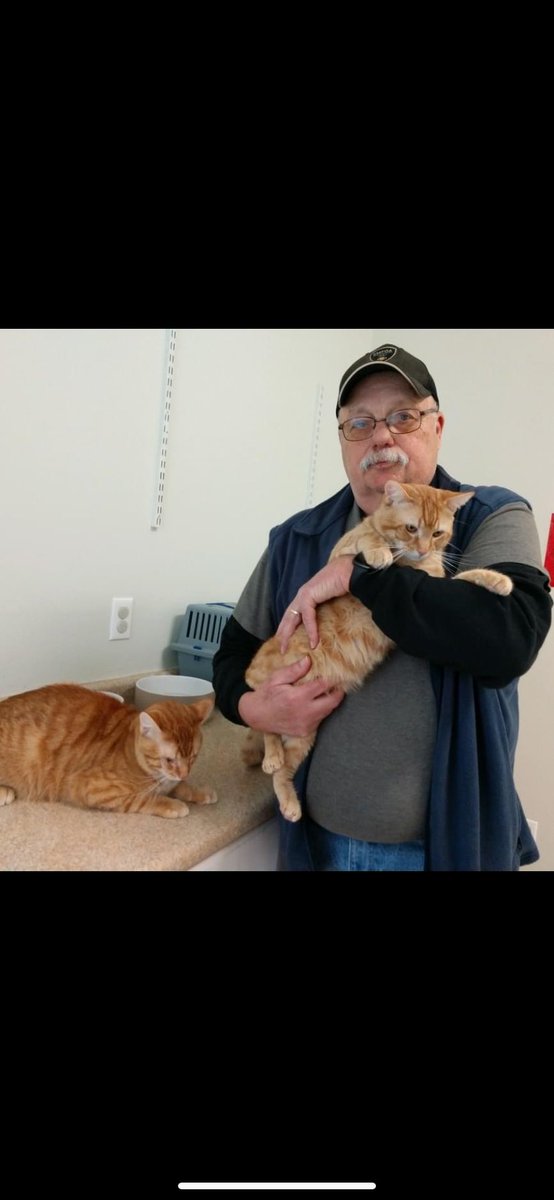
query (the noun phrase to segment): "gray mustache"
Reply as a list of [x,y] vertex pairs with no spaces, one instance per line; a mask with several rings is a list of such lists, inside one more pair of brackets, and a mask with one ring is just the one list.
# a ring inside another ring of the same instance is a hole
[[407,466],[409,461],[408,457],[403,450],[386,448],[382,450],[368,453],[360,462],[360,468],[363,472],[370,467],[379,463],[385,462],[392,465],[398,463],[403,466]]

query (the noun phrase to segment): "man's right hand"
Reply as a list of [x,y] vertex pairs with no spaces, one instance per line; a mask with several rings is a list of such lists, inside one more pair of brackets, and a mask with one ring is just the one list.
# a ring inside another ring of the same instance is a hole
[[251,728],[264,732],[295,736],[306,736],[314,732],[318,726],[343,700],[345,693],[341,688],[331,688],[322,680],[314,680],[295,686],[310,669],[311,661],[307,655],[301,659],[276,671],[254,691],[243,693],[238,704],[238,711],[243,721]]
[[317,624],[317,608],[323,601],[348,594],[355,556],[345,554],[334,559],[328,563],[299,589],[283,616],[276,632],[280,645],[281,653],[285,654],[291,635],[303,620],[311,649],[317,648],[319,638]]

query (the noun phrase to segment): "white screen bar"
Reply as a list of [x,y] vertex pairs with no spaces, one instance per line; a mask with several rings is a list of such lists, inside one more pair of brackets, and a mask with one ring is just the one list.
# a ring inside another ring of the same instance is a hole
[[179,1189],[204,1190],[279,1190],[344,1190],[348,1191],[373,1190],[376,1186],[375,1182],[363,1183],[189,1183],[182,1182],[178,1184]]

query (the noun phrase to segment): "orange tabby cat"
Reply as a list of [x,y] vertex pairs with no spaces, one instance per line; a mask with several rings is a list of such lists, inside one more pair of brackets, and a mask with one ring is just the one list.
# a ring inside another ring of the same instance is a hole
[[[420,485],[387,481],[383,499],[375,512],[342,537],[331,552],[330,560],[340,555],[361,553],[370,567],[384,568],[395,562],[418,569],[437,577],[445,576],[442,552],[451,539],[455,514],[475,493],[469,491],[462,493]],[[276,636],[270,638],[259,648],[245,674],[246,682],[254,689],[266,680],[272,672],[309,654],[312,666],[298,684],[320,677],[348,692],[360,687],[365,677],[382,662],[395,643],[374,623],[370,610],[351,594],[322,603],[317,610],[319,641],[315,649],[310,648],[304,625],[300,625],[292,635],[286,653],[282,656]],[[294,822],[301,817],[301,808],[291,779],[315,742],[315,734],[304,737],[293,737],[264,733],[263,770],[273,775],[273,785],[283,816]],[[483,567],[459,573],[454,579],[464,579],[505,596],[512,590],[512,580],[500,573]],[[261,737],[250,730],[243,753],[243,760],[250,766],[262,762]]]
[[166,817],[183,817],[189,812],[186,801],[205,805],[217,801],[216,792],[207,787],[194,788],[185,782],[202,744],[201,726],[213,708],[213,698],[209,697],[187,706],[169,700],[155,704],[142,712],[111,697],[75,684],[54,684],[6,698],[0,704],[0,805],[8,804],[16,798],[56,801],[82,807],[129,812],[140,812]]

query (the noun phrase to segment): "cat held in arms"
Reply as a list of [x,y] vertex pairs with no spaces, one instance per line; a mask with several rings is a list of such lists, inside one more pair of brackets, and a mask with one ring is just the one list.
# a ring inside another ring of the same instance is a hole
[[0,702],[0,807],[18,798],[42,801],[58,801],[74,806],[129,813],[144,813],[170,818],[185,817],[189,811],[187,802],[210,804],[218,800],[214,790],[207,787],[193,787],[186,781],[202,745],[201,726],[213,708],[213,696],[188,705],[169,700],[154,704],[144,711],[78,684],[60,683],[14,695]]
[[[375,568],[387,568],[392,564],[422,570],[435,577],[444,577],[446,573],[443,552],[451,539],[456,511],[472,498],[474,491],[456,492],[428,486],[387,481],[380,506],[340,539],[331,552],[329,561],[340,555],[363,555],[368,565]],[[254,690],[280,667],[291,664],[307,654],[311,660],[311,668],[295,686],[319,677],[349,693],[360,687],[366,677],[378,667],[395,645],[374,622],[370,610],[355,597],[348,594],[322,603],[317,609],[319,641],[316,649],[311,649],[303,623],[295,630],[283,656],[276,635],[263,643],[254,656],[245,674],[246,683]],[[262,764],[264,771],[273,776],[273,786],[283,817],[296,822],[301,816],[301,807],[292,782],[294,774],[313,746],[316,734],[303,737],[265,733],[261,735],[250,729],[241,755],[247,765]],[[513,585],[509,576],[487,568],[475,568],[454,576],[452,581],[467,580],[505,597],[512,591]]]

